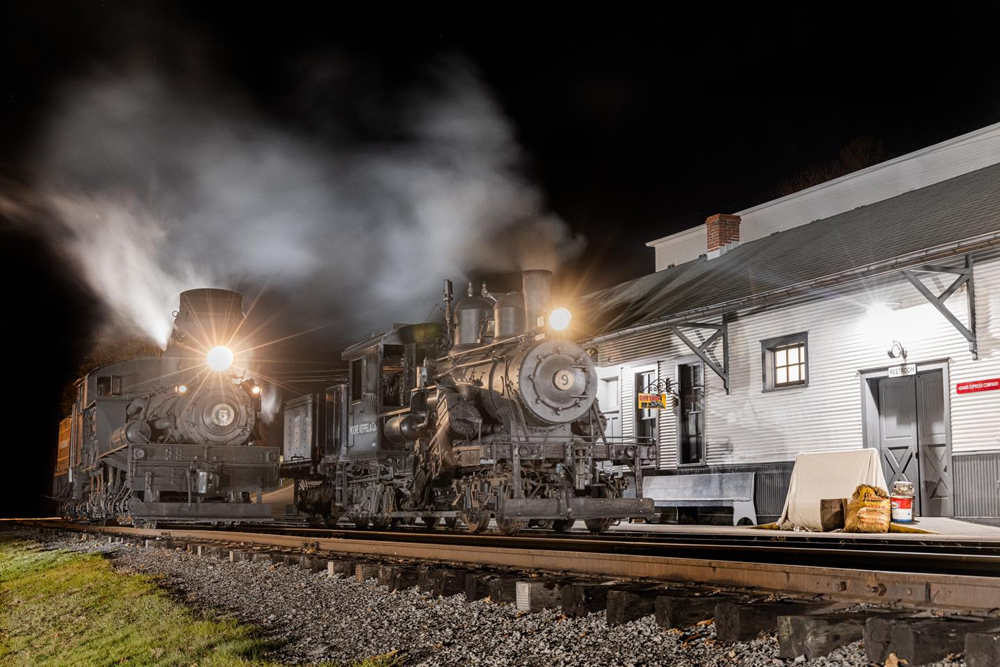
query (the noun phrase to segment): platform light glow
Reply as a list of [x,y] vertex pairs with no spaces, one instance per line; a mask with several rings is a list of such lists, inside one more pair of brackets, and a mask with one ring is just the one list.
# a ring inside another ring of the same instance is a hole
[[553,310],[549,316],[549,324],[552,329],[559,331],[567,329],[571,321],[572,316],[569,310],[562,307],[558,307]]
[[217,346],[208,351],[206,358],[206,362],[211,369],[217,371],[224,371],[230,368],[234,362],[234,354],[228,347],[222,346]]

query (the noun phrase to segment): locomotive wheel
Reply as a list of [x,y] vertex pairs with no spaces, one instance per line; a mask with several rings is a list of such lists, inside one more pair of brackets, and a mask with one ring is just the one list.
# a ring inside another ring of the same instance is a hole
[[458,517],[447,517],[444,519],[444,523],[447,529],[451,530],[455,530],[457,528],[459,520]]
[[587,519],[585,522],[586,526],[590,533],[597,535],[605,532],[613,524],[614,520],[612,519]]
[[[588,519],[584,521],[590,533],[597,535],[603,533],[615,523],[616,519]],[[605,486],[601,487],[598,497],[603,498],[618,498],[619,494],[616,487],[612,486],[606,480]]]
[[552,523],[552,529],[557,533],[563,533],[568,530],[572,529],[576,522],[576,519],[570,519],[566,520],[554,520]]
[[392,522],[390,518],[386,516],[380,516],[372,521],[372,527],[377,530],[384,530],[390,527]]
[[434,530],[440,521],[440,517],[434,516],[425,516],[421,518],[424,526],[428,530]]
[[[503,534],[509,536],[513,536],[528,525],[529,521],[525,519],[518,519],[512,518],[510,519],[502,518],[497,514],[496,519],[498,530]],[[504,484],[503,497],[507,501],[513,497],[513,490],[512,486]]]
[[497,518],[497,525],[500,532],[507,536],[512,536],[517,534],[523,528],[527,526],[527,521],[520,519],[503,519]]
[[353,519],[353,523],[356,529],[363,530],[367,529],[369,525],[369,521],[368,517],[356,517]]
[[479,510],[461,512],[460,517],[465,526],[466,531],[470,533],[477,534],[485,532],[489,525],[491,516],[488,511]]

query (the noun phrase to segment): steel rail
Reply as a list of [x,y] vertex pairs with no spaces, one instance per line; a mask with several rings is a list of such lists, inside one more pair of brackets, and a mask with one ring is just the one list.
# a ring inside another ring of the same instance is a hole
[[[307,550],[339,556],[412,560],[615,578],[691,582],[712,586],[728,586],[788,593],[831,596],[840,599],[942,609],[954,608],[981,611],[1000,609],[1000,561],[997,557],[966,555],[951,559],[942,554],[910,554],[924,564],[976,564],[992,574],[988,576],[900,568],[880,569],[875,565],[885,565],[882,555],[899,560],[900,553],[861,552],[854,555],[872,568],[847,567],[852,552],[844,549],[794,550],[809,558],[803,563],[774,562],[776,551],[730,545],[719,550],[729,557],[708,558],[693,550],[682,550],[684,556],[636,552],[636,545],[622,540],[616,544],[586,540],[544,540],[545,545],[517,546],[499,539],[490,545],[360,539],[349,537],[316,537],[284,534],[182,529],[142,529],[122,527],[97,527],[59,522],[23,522],[38,527],[175,540],[238,543],[254,547]],[[824,565],[815,562],[819,554],[840,564]]]
[[598,536],[577,532],[559,534],[528,530],[512,538],[493,533],[471,534],[460,531],[429,531],[421,528],[399,529],[392,531],[363,530],[347,528],[276,525],[241,526],[244,532],[274,532],[316,537],[364,538],[368,539],[447,543],[489,544],[489,540],[576,540],[606,545],[620,543],[658,545],[702,545],[709,546],[730,544],[748,548],[772,546],[800,547],[810,549],[836,548],[860,551],[879,551],[903,553],[919,550],[929,553],[942,552],[949,555],[968,554],[993,555],[1000,556],[1000,540],[930,538],[920,534],[911,534],[902,539],[888,539],[870,535],[860,538],[848,533],[821,537],[773,531],[756,533],[727,534],[656,533],[633,531],[617,531]]

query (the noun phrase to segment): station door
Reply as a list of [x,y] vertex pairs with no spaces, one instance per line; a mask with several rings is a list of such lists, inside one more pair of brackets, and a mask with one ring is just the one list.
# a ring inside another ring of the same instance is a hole
[[945,397],[942,371],[932,371],[910,376],[880,379],[878,383],[879,443],[880,457],[889,491],[897,480],[912,481],[915,490],[914,515],[931,516],[953,516],[951,448],[947,433]]

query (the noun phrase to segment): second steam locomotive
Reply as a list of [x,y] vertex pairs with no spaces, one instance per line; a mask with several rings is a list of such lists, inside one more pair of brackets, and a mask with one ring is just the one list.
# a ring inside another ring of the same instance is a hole
[[604,532],[616,519],[653,516],[653,502],[641,497],[642,469],[655,457],[652,439],[608,437],[596,397],[598,380],[594,362],[584,349],[563,334],[571,315],[564,308],[551,309],[551,272],[527,271],[522,274],[523,291],[494,296],[484,289],[453,304],[451,282],[445,281],[445,322],[401,325],[346,349],[342,356],[350,365],[348,381],[286,404],[282,476],[294,480],[295,507],[332,524],[345,516],[358,527],[382,527],[419,520],[431,528],[443,519],[451,528],[461,521],[469,532],[483,532],[493,518],[500,532],[512,535],[532,521],[562,531],[581,518],[592,533]]
[[62,516],[80,520],[153,526],[160,521],[224,524],[271,521],[270,506],[260,503],[263,493],[277,485],[279,448],[264,446],[260,430],[261,388],[229,347],[244,321],[241,295],[225,289],[198,289],[182,292],[170,341],[162,355],[136,357],[97,367],[76,383],[72,414],[61,423],[53,492]]

